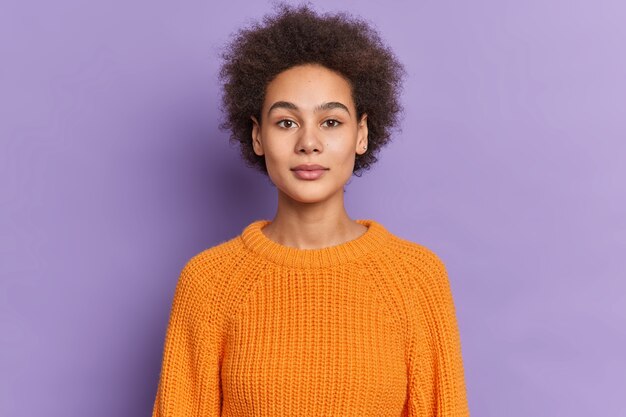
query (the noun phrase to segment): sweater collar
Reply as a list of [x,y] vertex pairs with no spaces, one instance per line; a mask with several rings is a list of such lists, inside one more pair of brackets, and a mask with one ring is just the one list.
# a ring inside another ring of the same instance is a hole
[[263,219],[254,221],[245,227],[240,237],[246,247],[255,253],[277,264],[292,267],[308,268],[321,267],[329,267],[352,261],[375,251],[385,245],[392,235],[381,223],[371,219],[356,219],[355,221],[369,228],[357,238],[338,245],[315,249],[301,249],[280,244],[268,238],[261,229],[272,222],[269,220]]

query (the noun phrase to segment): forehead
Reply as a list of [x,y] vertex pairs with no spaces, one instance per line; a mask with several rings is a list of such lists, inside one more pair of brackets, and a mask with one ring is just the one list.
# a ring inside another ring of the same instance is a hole
[[315,107],[324,102],[340,102],[349,107],[354,107],[352,95],[352,88],[348,80],[340,74],[318,64],[306,64],[290,68],[278,74],[267,86],[263,107],[266,109],[277,101],[286,101],[294,103],[303,108]]

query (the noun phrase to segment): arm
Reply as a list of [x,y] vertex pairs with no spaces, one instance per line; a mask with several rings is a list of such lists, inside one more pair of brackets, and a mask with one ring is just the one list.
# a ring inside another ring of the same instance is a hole
[[221,415],[221,400],[219,348],[219,333],[217,329],[217,312],[209,307],[216,304],[211,301],[211,285],[205,277],[199,264],[193,259],[184,266],[178,281],[172,305],[164,344],[163,357],[157,391],[152,413],[152,417],[215,417]]
[[413,281],[412,296],[413,303],[410,312],[408,350],[409,382],[408,417],[469,417],[469,412],[465,386],[460,337],[452,295],[446,269],[442,261],[429,249],[425,257],[417,268],[419,277]]

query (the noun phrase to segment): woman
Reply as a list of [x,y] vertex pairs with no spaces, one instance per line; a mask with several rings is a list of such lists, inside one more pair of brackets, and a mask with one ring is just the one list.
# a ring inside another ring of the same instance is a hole
[[307,6],[293,7],[282,5],[280,11],[248,29],[242,29],[223,52],[224,109],[227,117],[221,127],[229,129],[246,162],[266,174],[277,189],[278,208],[273,220],[256,220],[245,227],[240,235],[191,257],[181,272],[171,310],[153,417],[277,416],[468,416],[460,340],[453,301],[444,264],[436,254],[424,246],[395,236],[376,220],[350,219],[344,207],[344,184],[377,161],[375,155],[388,141],[401,109],[397,99],[404,69],[368,24],[345,15],[318,15]]

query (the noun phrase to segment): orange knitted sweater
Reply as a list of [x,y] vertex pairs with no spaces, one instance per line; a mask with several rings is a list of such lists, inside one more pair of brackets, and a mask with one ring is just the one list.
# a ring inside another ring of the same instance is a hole
[[469,417],[459,334],[453,300],[445,266],[436,254],[425,246],[397,237],[375,220],[359,220],[368,230],[359,237],[339,245],[318,249],[300,249],[279,244],[269,239],[261,230],[270,220],[257,220],[246,226],[240,235],[193,256],[182,269],[173,299],[163,352],[163,357],[152,417],[281,417],[324,416]]

